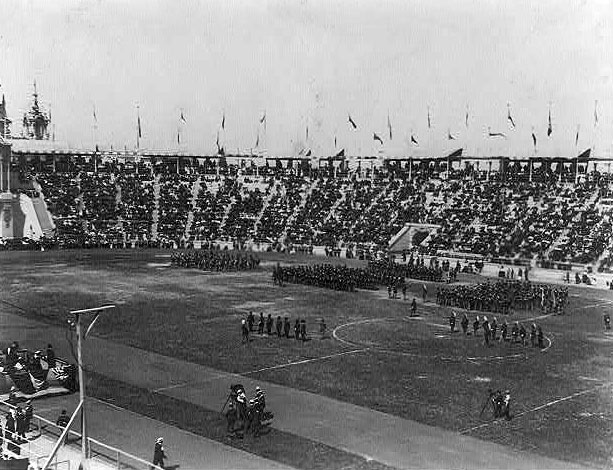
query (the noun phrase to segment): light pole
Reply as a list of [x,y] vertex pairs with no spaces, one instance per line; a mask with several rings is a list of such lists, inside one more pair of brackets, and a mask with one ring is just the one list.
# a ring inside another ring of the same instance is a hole
[[[86,470],[89,468],[88,462],[87,441],[86,424],[85,401],[86,396],[82,354],[82,342],[87,336],[100,315],[103,311],[115,308],[115,305],[108,305],[87,309],[71,311],[70,313],[75,316],[74,323],[72,319],[68,321],[71,326],[75,326],[77,337],[77,349],[78,371],[80,402],[73,414],[68,424],[61,435],[44,465],[43,470],[47,469],[62,443],[78,412],[81,411],[81,450],[82,452],[80,468]],[[82,321],[81,316],[90,313],[95,314],[92,321],[84,334],[82,332]]]

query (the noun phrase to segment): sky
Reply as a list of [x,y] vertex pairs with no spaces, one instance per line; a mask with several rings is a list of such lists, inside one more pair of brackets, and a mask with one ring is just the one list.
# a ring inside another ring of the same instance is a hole
[[[595,0],[486,1],[482,0],[77,0],[1,0],[0,5],[0,92],[5,94],[14,134],[21,133],[21,116],[31,104],[34,80],[43,106],[51,110],[56,141],[72,147],[134,149],[137,143],[137,113],[141,121],[140,149],[215,153],[217,137],[227,152],[257,152],[269,155],[296,155],[308,148],[316,155],[331,155],[344,147],[347,155],[415,156],[444,154],[461,147],[470,155],[534,155],[532,133],[536,134],[538,155],[572,156],[591,146],[595,155],[612,156],[613,136],[613,1]],[[552,136],[547,138],[548,112],[551,110]],[[488,133],[503,133],[506,137],[488,137]],[[349,114],[358,127],[354,130],[348,121]],[[373,140],[375,132],[384,143]],[[509,111],[516,126],[511,128]]]

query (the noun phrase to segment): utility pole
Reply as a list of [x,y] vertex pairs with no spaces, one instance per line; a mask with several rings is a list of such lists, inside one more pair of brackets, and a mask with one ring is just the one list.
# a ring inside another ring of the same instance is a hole
[[[82,452],[80,469],[89,470],[88,455],[88,446],[86,422],[86,409],[85,405],[86,393],[85,386],[84,369],[82,357],[82,343],[89,333],[102,312],[109,309],[115,308],[115,305],[108,305],[99,307],[73,311],[69,312],[75,316],[75,323],[77,338],[77,351],[78,367],[79,387],[81,407],[81,452]],[[91,313],[95,313],[94,317],[84,335],[82,331],[82,315]]]

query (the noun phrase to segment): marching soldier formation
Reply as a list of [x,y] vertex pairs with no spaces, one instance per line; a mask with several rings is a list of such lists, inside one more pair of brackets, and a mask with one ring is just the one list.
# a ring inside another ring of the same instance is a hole
[[259,258],[250,253],[232,252],[217,250],[188,250],[186,251],[176,251],[171,254],[171,261],[173,266],[199,269],[205,271],[227,272],[234,271],[244,271],[253,270],[259,267],[260,262]]
[[495,313],[506,314],[519,310],[532,311],[540,308],[543,312],[552,313],[562,313],[568,299],[568,287],[555,287],[543,284],[533,284],[528,281],[501,280],[494,283],[487,282],[469,286],[465,285],[439,288],[437,292],[437,304],[444,306],[463,308],[469,310],[487,311]]

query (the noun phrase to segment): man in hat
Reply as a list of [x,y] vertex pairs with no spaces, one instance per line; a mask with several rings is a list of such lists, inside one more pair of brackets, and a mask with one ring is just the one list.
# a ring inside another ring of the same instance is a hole
[[46,358],[48,365],[50,369],[55,367],[56,365],[56,357],[55,353],[51,344],[47,344],[46,354]]
[[153,465],[156,465],[162,468],[165,468],[164,463],[164,459],[166,458],[165,451],[163,444],[163,438],[159,437],[156,441],[154,448],[154,452]]
[[277,336],[280,338],[282,336],[283,326],[283,322],[280,315],[278,315],[276,321],[276,328]]
[[466,314],[463,314],[462,320],[461,321],[461,325],[464,335],[468,335],[469,320]]

